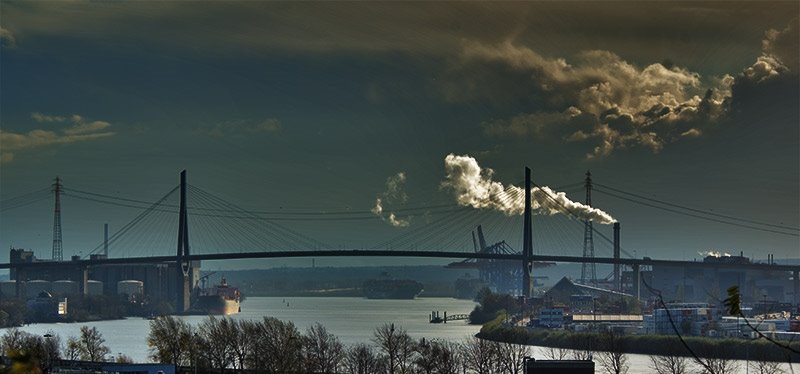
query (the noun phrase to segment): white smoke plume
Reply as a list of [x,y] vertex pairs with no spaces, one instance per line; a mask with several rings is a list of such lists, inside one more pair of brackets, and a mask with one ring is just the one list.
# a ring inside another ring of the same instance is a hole
[[388,215],[384,215],[384,210],[383,203],[387,202],[403,204],[408,200],[408,195],[401,189],[406,180],[406,176],[404,172],[400,172],[387,178],[386,183],[386,191],[380,194],[376,198],[375,205],[371,210],[371,212],[394,227],[408,227],[411,220],[398,218],[394,212],[388,212]]
[[699,255],[705,257],[718,257],[716,258],[725,257],[731,257],[731,254],[727,253],[728,252],[712,251],[707,251],[703,252],[698,252]]
[[[442,182],[442,186],[454,190],[458,205],[492,209],[502,212],[507,215],[521,215],[524,211],[524,189],[511,185],[505,186],[501,183],[492,180],[493,170],[488,168],[482,169],[474,158],[470,156],[449,154],[445,159],[446,180]],[[565,214],[583,220],[589,220],[603,224],[610,224],[617,221],[610,215],[599,209],[569,200],[564,192],[557,192],[545,186],[533,188],[531,192],[532,208],[535,213],[545,215]]]

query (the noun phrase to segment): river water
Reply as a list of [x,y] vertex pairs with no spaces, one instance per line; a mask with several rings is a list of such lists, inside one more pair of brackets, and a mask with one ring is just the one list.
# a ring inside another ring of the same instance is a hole
[[[230,317],[237,319],[260,319],[267,315],[285,321],[291,321],[302,331],[318,321],[346,344],[370,342],[375,328],[385,323],[392,323],[407,330],[411,336],[418,339],[424,337],[428,339],[436,338],[452,341],[461,341],[477,333],[480,327],[468,325],[463,321],[455,321],[445,324],[430,324],[427,317],[433,311],[447,311],[449,315],[470,313],[476,303],[471,301],[448,298],[420,298],[413,300],[372,300],[361,298],[329,297],[251,297],[242,302],[242,313]],[[145,340],[149,330],[149,321],[141,318],[131,318],[123,320],[103,321],[87,323],[101,331],[113,355],[122,353],[131,357],[137,362],[149,362],[148,351]],[[20,329],[30,333],[42,335],[49,332],[60,335],[64,342],[69,336],[78,336],[81,323],[30,324]],[[650,362],[646,355],[628,355],[631,373],[648,373],[653,371],[649,368]],[[533,358],[545,359],[543,348],[533,347]],[[197,316],[186,316],[186,320],[192,324],[196,324],[207,317]],[[741,373],[746,373],[746,362],[741,360],[738,364]],[[794,372],[800,373],[800,365],[794,364]],[[790,368],[784,363],[782,369],[788,372]],[[598,362],[597,371],[602,372]],[[755,372],[751,362],[750,371]]]

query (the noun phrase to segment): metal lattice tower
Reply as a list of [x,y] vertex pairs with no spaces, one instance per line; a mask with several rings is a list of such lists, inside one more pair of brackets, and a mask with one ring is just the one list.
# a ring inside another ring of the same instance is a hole
[[60,196],[61,192],[61,187],[60,178],[57,176],[53,185],[53,190],[55,197],[54,219],[53,230],[52,260],[57,261],[62,261],[63,259],[62,237],[61,218]]
[[[587,218],[584,222],[585,231],[584,232],[584,237],[583,258],[594,258],[593,231],[592,221]],[[595,284],[597,283],[595,263],[582,263],[581,283],[586,284]],[[592,184],[590,171],[586,171],[585,185],[586,193],[586,205],[591,207],[591,196]]]

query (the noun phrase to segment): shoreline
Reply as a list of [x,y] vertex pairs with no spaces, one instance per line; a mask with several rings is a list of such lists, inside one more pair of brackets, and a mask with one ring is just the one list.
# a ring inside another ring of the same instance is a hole
[[[542,330],[529,330],[523,327],[493,326],[488,322],[475,336],[482,339],[544,347],[569,349],[594,352],[609,351],[602,346],[602,337],[600,333],[577,333],[560,330],[556,331]],[[700,358],[718,358],[736,360],[761,360],[766,361],[800,363],[800,356],[763,339],[748,340],[724,338],[717,339],[691,336],[686,336],[684,340]],[[681,356],[693,359],[691,355],[682,344],[677,336],[671,335],[617,335],[624,354],[661,355]],[[793,349],[800,350],[800,342],[782,342],[790,344]]]

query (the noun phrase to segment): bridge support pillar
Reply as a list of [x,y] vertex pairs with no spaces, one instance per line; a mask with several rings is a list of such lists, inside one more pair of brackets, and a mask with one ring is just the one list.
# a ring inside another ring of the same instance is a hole
[[615,222],[613,226],[613,255],[615,262],[613,266],[613,287],[615,287],[617,291],[622,291],[621,282],[619,258],[620,260],[620,226],[619,222]]
[[524,223],[523,256],[522,271],[523,269],[522,290],[523,303],[526,305],[531,296],[531,281],[532,259],[532,234],[531,211],[531,170],[527,166],[525,169],[525,198]]
[[640,298],[640,290],[641,286],[640,271],[640,264],[632,264],[632,293],[638,301]]
[[177,313],[184,313],[190,308],[190,294],[189,275],[191,272],[191,264],[186,258],[189,254],[188,219],[186,197],[187,184],[186,175],[186,170],[183,170],[180,175],[180,195],[179,216],[178,243],[176,261],[176,296],[175,305]]
[[800,272],[799,270],[795,270],[792,272],[793,276],[793,300],[795,307],[796,308],[800,308]]
[[80,268],[78,273],[80,278],[79,287],[80,287],[79,292],[83,295],[88,295],[88,285],[89,271],[88,267],[84,267]]
[[24,275],[23,274],[22,269],[18,268],[14,271],[14,275],[13,277],[15,281],[15,294],[16,298],[21,299],[23,299],[23,288],[22,283],[24,279]]

